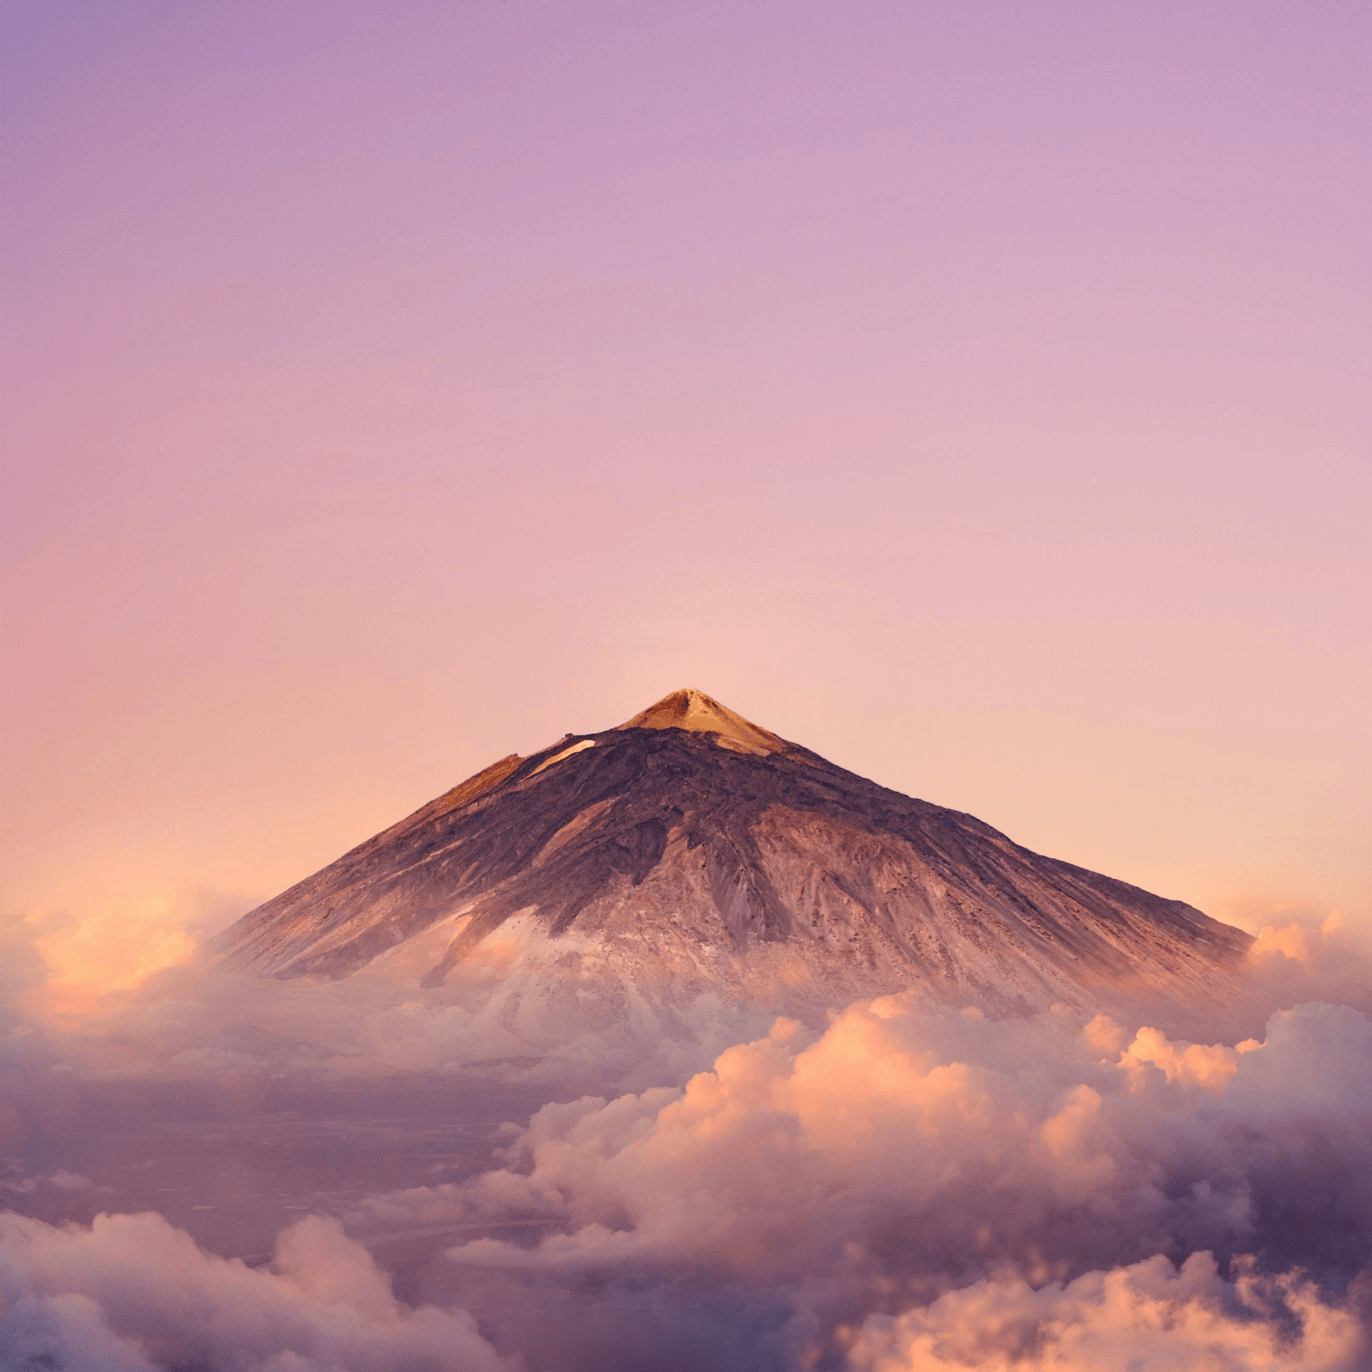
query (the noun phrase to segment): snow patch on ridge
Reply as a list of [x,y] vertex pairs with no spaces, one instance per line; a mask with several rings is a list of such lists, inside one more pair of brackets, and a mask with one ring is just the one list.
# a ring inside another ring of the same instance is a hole
[[556,763],[574,754],[597,746],[594,739],[585,739],[563,750],[552,757],[547,759],[534,769],[532,775],[536,775]]

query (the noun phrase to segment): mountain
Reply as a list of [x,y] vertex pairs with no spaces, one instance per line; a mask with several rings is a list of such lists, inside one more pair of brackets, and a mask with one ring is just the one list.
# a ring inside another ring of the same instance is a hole
[[379,968],[428,991],[460,983],[505,990],[507,1019],[531,996],[546,1012],[606,1022],[645,1002],[668,1014],[702,997],[814,1018],[825,1007],[902,989],[997,1014],[1033,1012],[1059,1003],[1089,1011],[1144,1003],[1172,1007],[1174,1021],[1196,1005],[1235,1001],[1250,937],[1184,904],[1028,850],[976,818],[880,787],[750,722],[699,691],[682,689],[608,732],[567,736],[530,757],[507,756],[250,913],[221,936],[217,947],[230,964],[268,977],[336,979]]

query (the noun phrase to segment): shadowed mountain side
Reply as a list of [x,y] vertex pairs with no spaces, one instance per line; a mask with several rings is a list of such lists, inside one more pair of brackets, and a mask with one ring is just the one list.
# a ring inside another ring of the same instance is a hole
[[710,993],[794,1014],[905,988],[1000,1013],[1038,1010],[1056,1002],[1097,1009],[1132,1000],[1185,1006],[1237,997],[1248,936],[1186,905],[1030,852],[975,818],[881,788],[755,726],[697,692],[679,692],[614,731],[567,738],[527,759],[509,756],[246,916],[221,937],[219,946],[233,963],[272,977],[343,977],[417,938],[401,965],[427,958],[423,983],[433,988],[503,928],[533,980],[573,981],[614,1005],[630,994],[680,999]]

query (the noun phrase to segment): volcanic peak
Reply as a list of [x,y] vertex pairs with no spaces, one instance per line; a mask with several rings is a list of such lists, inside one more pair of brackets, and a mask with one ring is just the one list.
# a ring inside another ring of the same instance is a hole
[[757,726],[711,697],[694,688],[684,688],[671,693],[620,726],[615,730],[640,729],[677,729],[715,734],[720,745],[731,750],[763,756],[787,750],[792,746],[778,736]]
[[501,1016],[561,1040],[574,1024],[620,1023],[635,1005],[671,1019],[705,997],[804,1018],[860,998],[906,991],[998,1014],[1036,1013],[1056,1003],[1104,1013],[1135,1002],[1181,1026],[1200,1008],[1243,1001],[1241,969],[1251,938],[1191,908],[1021,847],[974,817],[889,791],[755,725],[699,691],[681,689],[611,731],[565,737],[530,757],[508,756],[249,914],[216,940],[232,964],[267,976],[343,978],[367,966],[436,993],[455,972],[456,995],[475,995],[496,972]]

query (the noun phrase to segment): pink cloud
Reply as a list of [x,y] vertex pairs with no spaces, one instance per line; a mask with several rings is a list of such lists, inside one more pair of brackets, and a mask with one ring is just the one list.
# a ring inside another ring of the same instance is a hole
[[1209,1253],[1196,1253],[1178,1269],[1161,1257],[1035,1288],[1022,1280],[981,1281],[898,1316],[871,1316],[851,1337],[848,1362],[853,1372],[1141,1372],[1255,1372],[1358,1372],[1368,1349],[1366,1331],[1353,1310],[1323,1301],[1315,1285],[1294,1272],[1266,1279],[1241,1266],[1234,1281],[1224,1281]]
[[0,1214],[0,1273],[7,1310],[0,1342],[20,1366],[59,1366],[74,1372],[151,1371],[189,1366],[249,1372],[503,1372],[508,1366],[478,1334],[473,1320],[463,1312],[405,1306],[393,1297],[389,1281],[362,1246],[348,1239],[336,1221],[313,1216],[282,1232],[271,1269],[256,1269],[208,1254],[157,1214],[99,1215],[91,1226],[58,1228],[16,1215]]

